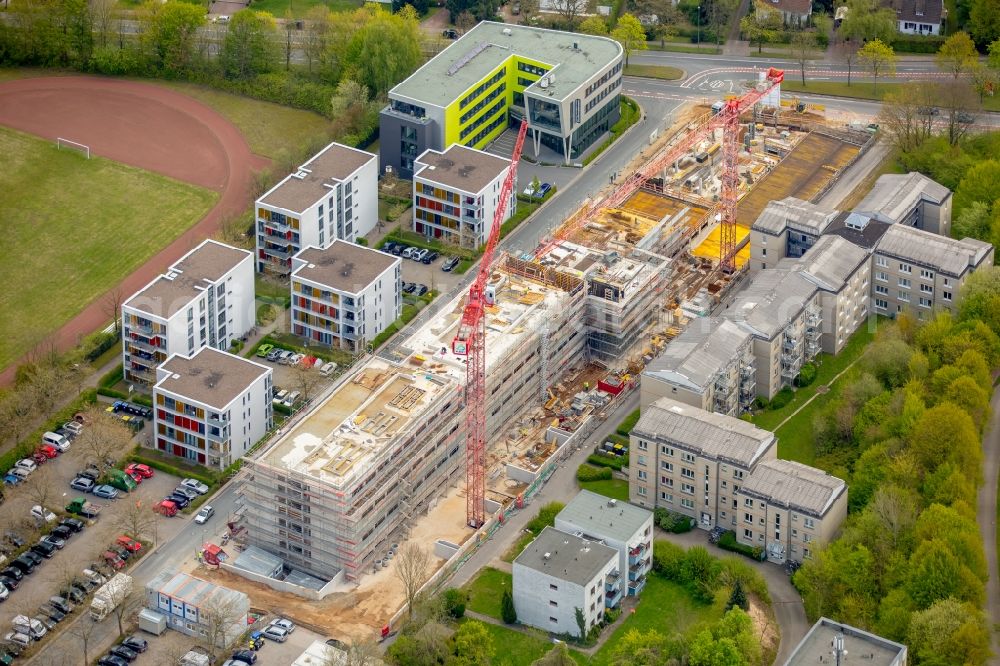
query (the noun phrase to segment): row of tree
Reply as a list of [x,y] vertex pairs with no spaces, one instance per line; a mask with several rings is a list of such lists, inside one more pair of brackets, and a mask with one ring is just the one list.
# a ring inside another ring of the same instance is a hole
[[1000,270],[992,268],[975,273],[968,282],[957,319],[946,312],[923,324],[906,315],[881,328],[851,378],[838,384],[838,391],[814,419],[814,439],[819,459],[832,471],[850,478],[850,513],[841,537],[807,561],[794,577],[810,618],[829,616],[908,644],[915,664],[983,664],[990,655],[990,629],[982,609],[988,572],[975,512],[978,485],[982,484],[982,435],[990,414],[991,370],[1000,365],[1000,317],[995,309],[1000,293]]

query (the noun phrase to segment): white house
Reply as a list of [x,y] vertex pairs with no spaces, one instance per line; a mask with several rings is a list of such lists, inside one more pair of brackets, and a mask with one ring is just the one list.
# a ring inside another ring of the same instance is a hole
[[226,469],[254,446],[273,426],[272,403],[272,369],[259,363],[204,346],[196,354],[189,356],[173,355],[157,369],[158,380],[153,390],[155,447],[159,450],[199,464],[219,469]]
[[900,33],[918,35],[937,35],[941,34],[943,20],[948,15],[942,0],[891,0],[888,5],[896,11],[898,29]]
[[293,269],[292,257],[303,248],[311,246],[325,248],[336,239],[353,241],[371,231],[378,221],[378,158],[374,154],[336,143],[331,143],[257,200],[256,205],[256,270],[286,277]]
[[619,555],[614,548],[548,527],[513,561],[513,599],[519,622],[556,634],[581,635],[576,616],[576,609],[580,609],[584,617],[584,630],[588,631],[603,620],[605,609],[617,606],[621,601],[620,575],[618,567]]
[[363,343],[373,339],[400,316],[402,307],[401,286],[401,259],[390,254],[337,239],[325,249],[309,247],[295,255],[291,283],[292,313],[291,317],[293,333],[322,345],[354,351],[362,348]]
[[126,300],[122,306],[123,346],[123,364],[126,381],[151,384],[156,380],[155,370],[158,365],[174,354],[192,354],[205,345],[227,351],[233,341],[245,335],[255,324],[255,290],[252,253],[211,240],[207,240],[188,253],[161,275]]

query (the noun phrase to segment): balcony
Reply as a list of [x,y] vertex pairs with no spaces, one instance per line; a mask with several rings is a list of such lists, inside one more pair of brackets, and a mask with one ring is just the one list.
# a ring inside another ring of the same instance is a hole
[[740,370],[740,374],[741,378],[745,380],[749,378],[754,378],[756,373],[756,368],[752,362],[742,366]]
[[127,337],[134,332],[136,332],[147,337],[152,337],[161,334],[157,327],[155,330],[152,324],[147,325],[136,323],[128,323],[124,329],[124,335]]
[[613,608],[619,605],[622,597],[620,589],[617,587],[612,591],[607,591],[605,595],[605,608]]
[[264,246],[260,248],[262,252],[269,256],[278,258],[282,260],[286,260],[290,258],[294,252],[294,248],[290,249],[282,249],[272,246]]
[[218,455],[228,455],[230,451],[229,441],[220,443],[210,443],[207,450],[210,453]]
[[608,592],[620,590],[620,582],[621,578],[620,574],[617,570],[609,574],[605,581],[605,590]]
[[818,309],[810,307],[806,310],[805,317],[805,321],[808,326],[813,327],[817,327],[821,320],[821,315]]
[[821,349],[820,343],[811,341],[806,345],[806,353],[807,357],[811,359],[817,355]]
[[786,335],[783,340],[782,349],[786,352],[796,352],[799,346],[799,341]]
[[155,345],[136,339],[128,339],[126,343],[129,349],[140,350],[149,354],[163,353],[165,350],[163,346]]
[[644,575],[639,578],[633,582],[630,582],[628,588],[628,595],[633,596],[638,595],[646,585],[647,579],[645,575]]
[[208,427],[216,427],[220,429],[225,429],[228,425],[228,421],[209,417],[205,420]]
[[260,226],[276,230],[280,232],[285,233],[293,230],[291,226],[285,223],[277,222],[273,220],[261,219],[260,222]]

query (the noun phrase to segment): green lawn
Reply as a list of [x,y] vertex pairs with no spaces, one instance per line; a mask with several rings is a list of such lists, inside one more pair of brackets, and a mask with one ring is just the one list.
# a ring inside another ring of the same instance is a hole
[[501,557],[501,560],[507,562],[513,562],[513,561],[536,536],[529,532],[524,532],[518,538]]
[[624,72],[625,76],[632,76],[657,79],[666,80],[676,80],[681,79],[684,75],[684,71],[676,67],[655,65],[645,65],[631,64],[625,67]]
[[684,37],[682,42],[674,42],[668,41],[662,46],[657,42],[647,42],[647,50],[654,51],[717,55],[722,53],[722,49],[704,41],[700,47]]
[[[782,92],[792,92],[807,93],[874,100],[883,98],[886,93],[898,91],[903,84],[897,81],[880,79],[877,89],[877,96],[873,82],[868,81],[853,81],[849,87],[845,81],[810,81],[808,71],[806,78],[806,85],[802,86],[800,80],[794,76],[795,72],[786,71],[786,77],[782,85]],[[1000,111],[1000,97],[986,97],[983,102],[983,110],[994,111]],[[864,70],[857,70],[854,75],[860,77],[869,76]]]
[[217,193],[98,157],[88,160],[73,151],[58,151],[50,142],[0,127],[0,152],[5,158],[3,186],[0,190],[0,210],[4,211],[7,246],[0,260],[0,273],[8,286],[0,296],[0,340],[0,368],[9,365],[111,288],[200,219],[216,203]]
[[[491,662],[493,666],[528,666],[553,648],[554,644],[539,630],[531,630],[527,632],[519,631],[502,626],[487,623],[483,623],[492,637],[495,653]],[[587,656],[570,649],[570,655],[582,666],[588,663]]]
[[260,11],[267,11],[277,18],[284,18],[288,16],[295,18],[305,17],[309,10],[316,6],[325,5],[332,11],[349,11],[364,5],[363,0],[253,0],[251,8]]
[[[190,83],[157,81],[157,85],[164,85],[195,98],[211,107],[225,117],[239,129],[254,152],[265,157],[276,158],[282,150],[296,149],[326,131],[329,121],[319,114],[233,94]],[[253,8],[258,8],[257,2]]]
[[620,479],[612,479],[610,480],[604,480],[579,483],[580,487],[611,498],[628,502],[629,496],[628,482]]
[[501,602],[504,589],[512,591],[512,575],[487,566],[480,573],[462,589],[470,595],[466,606],[469,610],[496,618],[501,620]]

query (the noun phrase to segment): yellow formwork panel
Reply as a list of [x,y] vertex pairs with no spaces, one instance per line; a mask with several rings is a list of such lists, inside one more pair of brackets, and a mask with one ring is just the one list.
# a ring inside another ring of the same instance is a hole
[[[692,254],[697,257],[707,258],[718,261],[720,257],[721,235],[721,225],[716,224],[702,243],[692,250]],[[750,247],[748,242],[737,254],[736,261],[737,268],[743,268],[749,260],[750,256]],[[750,228],[737,224],[736,231],[737,244],[741,243],[746,239],[750,232]]]

